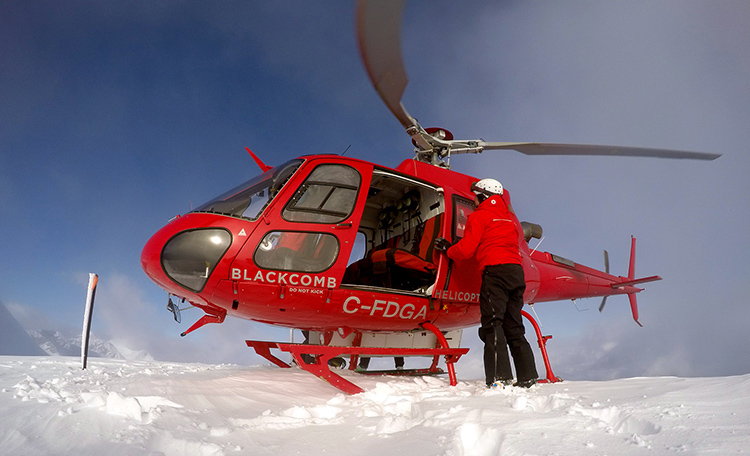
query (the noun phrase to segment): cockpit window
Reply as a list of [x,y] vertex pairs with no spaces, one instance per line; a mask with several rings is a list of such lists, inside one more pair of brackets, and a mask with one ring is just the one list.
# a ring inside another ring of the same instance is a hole
[[294,222],[333,223],[341,222],[350,216],[353,211],[361,181],[361,177],[358,171],[349,166],[336,164],[324,164],[316,167],[300,187],[282,212],[282,217],[286,220]]
[[276,167],[240,185],[195,209],[193,212],[207,212],[246,218],[254,221],[260,216],[265,208],[274,198],[289,179],[305,160],[299,159],[294,159]]

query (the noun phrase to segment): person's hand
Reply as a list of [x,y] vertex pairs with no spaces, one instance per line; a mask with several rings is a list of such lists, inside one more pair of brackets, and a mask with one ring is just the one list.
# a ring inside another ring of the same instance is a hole
[[452,243],[446,239],[442,237],[438,237],[434,242],[434,245],[435,249],[441,252],[445,253],[448,249],[448,248],[452,246]]

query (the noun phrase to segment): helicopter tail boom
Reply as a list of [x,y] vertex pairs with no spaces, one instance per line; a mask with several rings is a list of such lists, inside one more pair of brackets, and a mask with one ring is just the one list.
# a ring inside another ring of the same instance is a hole
[[561,300],[597,297],[603,297],[598,309],[601,313],[607,302],[607,298],[612,295],[628,295],[634,320],[640,326],[637,303],[635,294],[643,290],[636,285],[662,279],[656,275],[639,278],[635,278],[635,238],[631,236],[631,250],[627,276],[617,276],[609,273],[609,259],[606,250],[604,255],[605,265],[604,271],[590,268],[567,259],[545,252],[534,251],[531,255],[536,267],[530,268],[528,277],[535,277],[535,273],[540,273],[537,277],[541,285],[533,297],[533,302],[557,301]]

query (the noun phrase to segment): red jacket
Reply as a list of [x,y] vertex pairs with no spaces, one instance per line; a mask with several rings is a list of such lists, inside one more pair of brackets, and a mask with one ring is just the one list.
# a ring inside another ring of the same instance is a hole
[[481,203],[473,213],[469,215],[463,238],[447,250],[448,257],[455,260],[464,260],[476,256],[481,269],[488,265],[507,264],[522,264],[519,248],[519,241],[520,235],[516,223],[516,217],[508,208],[502,196],[495,195]]

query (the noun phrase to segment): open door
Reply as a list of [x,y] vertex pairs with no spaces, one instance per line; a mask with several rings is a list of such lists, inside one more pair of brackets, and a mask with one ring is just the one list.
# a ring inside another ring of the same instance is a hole
[[355,245],[342,284],[346,286],[383,288],[429,295],[435,282],[438,259],[434,247],[434,241],[440,232],[445,205],[442,192],[434,186],[391,171],[375,168],[372,177],[358,230],[358,241]]

